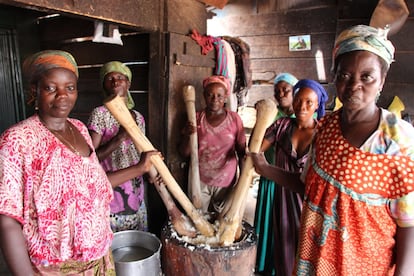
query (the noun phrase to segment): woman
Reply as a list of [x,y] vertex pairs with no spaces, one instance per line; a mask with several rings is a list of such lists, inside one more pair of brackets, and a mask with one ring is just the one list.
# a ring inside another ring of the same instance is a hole
[[183,137],[180,147],[180,151],[183,156],[189,157],[191,152],[189,145],[189,136],[197,130],[198,140],[198,151],[201,192],[202,210],[205,212],[220,212],[231,188],[236,182],[237,172],[241,167],[240,163],[245,156],[246,148],[246,139],[242,121],[239,115],[235,112],[227,110],[224,106],[227,99],[230,93],[229,86],[230,88],[229,80],[222,76],[210,76],[203,81],[204,90],[203,94],[206,105],[205,109],[196,113],[197,126],[194,126],[189,122],[183,131]]
[[390,65],[393,61],[394,47],[386,36],[386,31],[363,25],[358,25],[343,31],[336,40],[333,52],[335,83],[338,97],[343,104],[342,108],[321,120],[312,143],[312,149],[302,176],[303,184],[297,174],[293,174],[268,165],[261,154],[251,154],[258,172],[294,190],[304,193],[304,201],[301,220],[301,233],[295,269],[296,275],[414,275],[414,187],[412,182],[414,175],[414,146],[412,142],[414,138],[414,128],[408,123],[398,118],[392,113],[375,105],[383,86]]
[[[295,118],[280,118],[273,125],[268,128],[261,146],[262,151],[266,150],[272,146],[274,147],[274,152],[275,166],[291,172],[301,172],[307,159],[309,148],[317,121],[314,117],[315,112],[319,120],[325,113],[325,103],[327,99],[327,94],[325,90],[317,81],[304,79],[297,82],[294,88],[293,106]],[[270,265],[271,270],[264,272],[268,274],[276,272],[276,275],[292,275],[293,266],[299,234],[299,222],[302,205],[302,196],[283,187],[278,185],[276,181],[274,185],[274,198],[273,209],[269,216],[269,220],[273,221],[273,231],[274,247],[272,252],[266,256],[266,262]]]
[[109,249],[112,241],[112,233],[109,224],[109,204],[112,198],[111,186],[94,152],[92,142],[84,124],[77,120],[68,117],[77,99],[78,94],[77,87],[78,73],[76,61],[68,52],[48,50],[37,53],[25,60],[23,70],[29,82],[31,94],[35,100],[35,107],[37,114],[11,127],[0,136],[0,216],[1,246],[8,266],[13,275],[115,275],[113,264]]
[[296,77],[289,73],[279,73],[274,80],[274,96],[277,102],[278,106],[278,111],[276,119],[283,117],[289,117],[293,116],[294,112],[292,104],[293,102],[293,86],[299,81]]
[[[275,274],[273,253],[274,251],[273,230],[273,220],[272,216],[273,212],[274,197],[276,186],[273,181],[261,176],[259,182],[257,201],[255,211],[254,227],[258,238],[257,247],[256,268],[256,272],[264,274]],[[296,77],[289,73],[279,73],[274,80],[274,97],[278,104],[278,111],[275,120],[284,117],[294,117],[293,102],[293,87],[298,81]],[[274,147],[270,147],[266,150],[262,149],[265,153],[266,158],[271,164],[275,164],[275,154]]]
[[[112,185],[114,193],[114,198],[111,204],[111,213],[110,217],[111,225],[111,229],[115,232],[126,230],[135,230],[148,231],[147,212],[145,201],[145,188],[146,184],[144,180],[143,175],[148,172],[151,167],[150,156],[159,153],[155,151],[146,152],[141,154],[138,152],[132,140],[124,129],[105,106],[99,106],[94,109],[91,114],[87,124],[92,140],[93,144],[96,149],[98,157]],[[116,95],[124,99],[127,106],[142,132],[145,133],[145,121],[143,116],[137,111],[133,109],[135,104],[130,94],[129,90],[132,78],[132,74],[129,68],[119,61],[112,61],[103,65],[100,71],[100,79],[103,86],[104,97]]]

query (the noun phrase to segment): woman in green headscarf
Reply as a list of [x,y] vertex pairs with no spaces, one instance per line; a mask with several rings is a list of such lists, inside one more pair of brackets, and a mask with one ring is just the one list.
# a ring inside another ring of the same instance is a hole
[[[114,198],[111,204],[111,227],[114,232],[125,230],[135,230],[148,231],[147,214],[147,210],[145,202],[145,184],[143,175],[148,172],[151,166],[150,156],[159,153],[155,151],[145,152],[140,154],[135,147],[133,142],[126,132],[105,106],[99,106],[94,109],[91,114],[87,124],[90,134],[99,159],[111,182],[114,192]],[[129,68],[124,64],[118,61],[112,61],[103,65],[100,71],[100,79],[103,89],[104,97],[116,95],[124,99],[127,106],[131,112],[142,132],[145,133],[145,121],[143,115],[137,111],[133,110],[134,102],[130,94],[129,89],[131,84],[132,74]]]

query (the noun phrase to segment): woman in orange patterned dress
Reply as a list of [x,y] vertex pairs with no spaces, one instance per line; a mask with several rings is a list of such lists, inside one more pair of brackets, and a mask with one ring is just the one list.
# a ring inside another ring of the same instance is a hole
[[304,200],[301,219],[301,231],[294,275],[414,275],[414,143],[414,128],[409,123],[397,118],[395,114],[377,106],[376,102],[383,87],[388,70],[394,58],[394,47],[386,37],[387,31],[363,25],[358,25],[343,31],[336,40],[333,52],[335,82],[338,97],[343,104],[342,108],[326,116],[321,120],[313,140],[311,152],[302,175],[287,172],[268,164],[262,154],[251,154],[258,173],[296,191],[304,193]]

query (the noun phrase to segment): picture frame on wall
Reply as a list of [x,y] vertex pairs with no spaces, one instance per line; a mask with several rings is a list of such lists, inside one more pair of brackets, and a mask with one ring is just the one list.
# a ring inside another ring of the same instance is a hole
[[311,50],[311,36],[309,35],[299,35],[297,36],[289,36],[289,51],[306,51]]

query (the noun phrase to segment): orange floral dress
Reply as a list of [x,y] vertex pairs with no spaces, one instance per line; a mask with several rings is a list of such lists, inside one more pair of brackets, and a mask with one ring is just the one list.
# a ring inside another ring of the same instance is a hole
[[327,116],[323,119],[315,137],[308,163],[303,175],[306,185],[304,202],[301,221],[302,226],[295,270],[297,275],[393,275],[394,269],[393,250],[396,242],[394,238],[397,227],[414,227],[414,146],[412,142],[414,138],[414,130],[411,125],[401,120],[396,119],[395,115],[383,109],[380,126],[360,149],[350,145],[342,135],[339,124],[340,110]]

